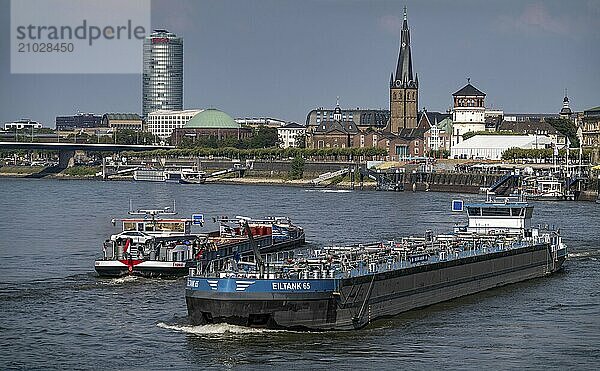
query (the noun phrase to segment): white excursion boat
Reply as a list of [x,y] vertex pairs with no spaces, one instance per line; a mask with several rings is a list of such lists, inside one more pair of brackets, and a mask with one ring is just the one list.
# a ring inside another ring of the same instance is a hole
[[567,190],[563,181],[555,176],[545,176],[543,177],[529,177],[524,180],[524,194],[527,199],[532,200],[545,200],[549,201],[568,200],[573,200],[574,196],[571,192]]
[[137,181],[145,181],[162,182],[188,184],[204,184],[206,177],[206,172],[185,168],[178,170],[170,170],[148,169],[139,169],[134,172],[133,179]]

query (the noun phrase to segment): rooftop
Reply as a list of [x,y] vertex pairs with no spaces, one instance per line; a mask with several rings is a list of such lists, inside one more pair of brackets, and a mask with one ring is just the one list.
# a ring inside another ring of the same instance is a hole
[[198,113],[189,120],[184,126],[184,128],[230,129],[238,129],[242,126],[234,120],[231,116],[217,109],[210,108]]
[[533,143],[537,143],[538,145],[551,144],[550,138],[544,135],[476,135],[472,137],[454,145],[453,149],[501,149],[514,147],[525,148]]
[[458,91],[453,94],[453,96],[486,96],[486,94],[482,92],[469,83],[468,84]]
[[110,120],[142,120],[142,119],[138,114],[134,113],[107,113],[103,115],[106,117]]

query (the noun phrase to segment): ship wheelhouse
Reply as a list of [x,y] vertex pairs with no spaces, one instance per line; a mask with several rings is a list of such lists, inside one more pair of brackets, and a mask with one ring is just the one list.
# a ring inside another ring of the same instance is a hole
[[467,232],[483,234],[516,234],[523,235],[525,231],[531,228],[531,221],[533,213],[533,206],[515,197],[505,197],[501,198],[488,199],[485,203],[467,204],[466,209],[468,220]]

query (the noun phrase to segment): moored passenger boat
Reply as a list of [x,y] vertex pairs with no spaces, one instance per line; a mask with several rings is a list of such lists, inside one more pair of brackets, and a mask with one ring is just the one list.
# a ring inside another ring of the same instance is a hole
[[467,205],[468,225],[457,227],[451,234],[433,235],[430,231],[420,236],[372,244],[325,248],[302,255],[287,253],[285,257],[258,253],[247,259],[222,259],[190,269],[186,289],[186,300],[190,321],[194,324],[223,322],[237,325],[314,330],[357,329],[379,318],[396,315],[402,312],[496,287],[550,274],[560,269],[567,255],[566,248],[558,230],[530,226],[534,206],[518,198],[491,198],[486,202]]
[[[286,217],[268,218],[260,220],[242,217],[230,218],[223,217],[213,220],[219,223],[219,230],[207,233],[191,233],[193,224],[204,224],[203,216],[195,215],[190,218],[166,218],[165,215],[175,215],[171,210],[163,210],[139,210],[130,214],[143,216],[144,217],[122,219],[123,232],[110,236],[103,244],[102,258],[95,261],[95,270],[101,276],[116,277],[126,275],[137,275],[153,277],[159,276],[164,277],[185,276],[190,267],[195,267],[208,259],[235,257],[241,257],[252,253],[251,240],[263,253],[298,248],[306,242],[303,229],[295,225]],[[249,229],[243,228],[247,224]]]

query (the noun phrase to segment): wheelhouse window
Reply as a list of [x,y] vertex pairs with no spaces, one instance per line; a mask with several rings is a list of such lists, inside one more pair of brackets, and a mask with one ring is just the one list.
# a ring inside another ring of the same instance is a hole
[[481,216],[481,208],[479,207],[467,207],[467,210],[468,216]]
[[136,230],[136,223],[134,222],[124,222],[123,225],[123,230],[126,231]]
[[523,208],[512,208],[511,210],[512,216],[522,216],[526,215],[524,213],[525,209]]
[[482,208],[482,216],[510,216],[511,214],[511,209],[509,208],[491,207],[493,208]]

